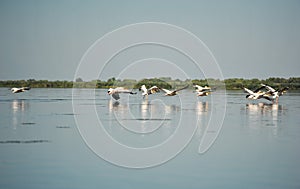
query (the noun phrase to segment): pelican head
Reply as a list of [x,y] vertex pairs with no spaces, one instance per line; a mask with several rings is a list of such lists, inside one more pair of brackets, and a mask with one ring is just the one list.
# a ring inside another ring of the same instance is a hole
[[110,96],[113,92],[113,89],[111,88],[109,88],[107,92]]

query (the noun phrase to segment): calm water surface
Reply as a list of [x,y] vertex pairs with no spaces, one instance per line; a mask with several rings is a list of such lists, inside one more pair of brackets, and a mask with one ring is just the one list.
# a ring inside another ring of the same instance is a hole
[[[122,94],[120,102],[116,102],[106,95],[106,90],[96,90],[96,98],[84,98],[95,91],[88,89],[79,89],[74,93],[75,101],[83,107],[95,106],[98,117],[109,134],[120,143],[134,147],[149,147],[161,143],[174,133],[182,115],[188,116],[190,121],[182,124],[191,124],[198,120],[197,130],[190,143],[179,155],[162,165],[146,169],[132,169],[116,166],[98,157],[85,143],[78,131],[74,116],[90,116],[74,113],[72,106],[72,89],[33,89],[25,93],[13,94],[6,88],[0,88],[0,188],[133,188],[265,188],[300,188],[300,153],[299,149],[300,141],[300,93],[290,92],[280,98],[279,103],[273,105],[264,100],[258,101],[250,101],[246,99],[244,93],[233,91],[227,91],[226,111],[222,129],[216,141],[206,153],[202,154],[197,153],[200,141],[204,131],[210,119],[217,115],[211,115],[211,110],[219,106],[212,106],[211,97],[196,98],[194,93],[188,90],[182,92],[179,97],[164,97],[160,94],[150,96],[147,101],[139,95],[128,97]],[[138,134],[131,132],[129,128],[134,128],[151,133]],[[87,120],[86,126],[96,124]]]

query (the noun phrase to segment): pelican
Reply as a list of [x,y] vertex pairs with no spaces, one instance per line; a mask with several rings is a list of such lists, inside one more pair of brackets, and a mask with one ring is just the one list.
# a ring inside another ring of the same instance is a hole
[[142,89],[142,93],[143,97],[147,96],[151,94],[153,94],[159,91],[159,88],[156,86],[152,86],[151,88],[147,89],[145,85],[142,85],[140,89],[141,91]]
[[112,95],[112,96],[115,100],[119,100],[120,98],[119,93],[123,93],[136,94],[136,92],[132,92],[131,90],[126,89],[122,87],[118,87],[114,89],[113,88],[109,88],[108,90],[108,94],[111,95]]
[[286,92],[289,88],[287,87],[283,87],[285,88],[275,90],[275,89],[267,85],[263,84],[260,84],[268,90],[263,96],[263,98],[264,98],[270,101],[274,102],[274,101],[278,102],[279,96],[283,95],[285,91]]
[[197,92],[197,96],[208,96],[208,95],[211,91],[211,87],[205,86],[203,87],[198,85],[194,85],[195,91]]
[[166,93],[165,96],[174,96],[178,94],[177,92],[184,89],[188,88],[188,85],[184,87],[176,90],[171,91],[163,88],[160,89],[162,90]]
[[264,88],[263,86],[259,88],[254,91],[250,90],[251,89],[244,88],[244,90],[248,93],[249,93],[246,97],[247,99],[251,99],[255,100],[259,99],[263,97],[264,94],[265,96],[265,92],[259,91],[263,88]]
[[31,89],[30,87],[22,87],[20,88],[11,88],[12,93],[19,93],[27,91]]
[[210,93],[210,91],[195,91],[197,92],[197,96],[208,96]]
[[198,85],[194,85],[194,87],[196,90],[197,91],[210,91],[211,89],[211,87],[205,86],[203,87]]

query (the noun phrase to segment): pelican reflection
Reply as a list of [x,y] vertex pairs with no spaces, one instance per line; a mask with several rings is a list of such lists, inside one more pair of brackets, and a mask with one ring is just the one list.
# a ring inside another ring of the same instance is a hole
[[205,130],[206,126],[207,128],[208,121],[210,117],[209,113],[208,115],[209,109],[209,103],[207,102],[197,101],[196,106],[196,114],[198,117],[198,130],[197,128],[196,136],[198,136],[200,138],[199,136],[201,136]]
[[117,101],[113,101],[111,98],[108,102],[108,109],[111,114],[113,111],[118,109],[118,106],[121,104]]
[[276,104],[259,103],[257,104],[246,104],[246,111],[249,121],[249,126],[253,127],[264,126],[270,126],[274,128],[274,135],[278,134],[277,133],[277,127],[278,123],[280,120],[280,116],[284,109],[282,105]]
[[133,130],[148,131],[159,128],[163,124],[165,124],[171,120],[170,118],[177,114],[179,108],[175,105],[166,105],[159,101],[149,101],[145,98],[141,103],[137,104],[133,103],[134,104],[126,103],[124,104],[116,101],[110,100],[108,102],[108,111],[110,118],[110,122],[117,120],[122,126],[127,127],[125,126],[137,128]]
[[28,104],[23,100],[16,100],[16,99],[11,102],[12,117],[12,123],[13,129],[16,129],[18,124],[20,121],[20,119],[23,119],[24,113],[28,107]]
[[198,101],[196,105],[196,113],[199,115],[205,115],[207,114],[209,105],[208,102],[204,102]]

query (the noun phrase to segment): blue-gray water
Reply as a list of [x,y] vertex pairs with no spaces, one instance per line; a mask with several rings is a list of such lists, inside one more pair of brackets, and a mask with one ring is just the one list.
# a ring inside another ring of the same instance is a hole
[[[121,95],[121,101],[117,103],[108,97],[105,90],[96,90],[95,99],[81,98],[95,90],[85,89],[76,90],[74,97],[76,102],[85,107],[96,104],[95,109],[107,132],[121,143],[136,147],[146,147],[162,142],[173,133],[181,115],[199,117],[198,128],[190,143],[178,156],[163,164],[155,167],[143,169],[132,169],[116,166],[98,157],[85,143],[76,126],[74,116],[84,116],[73,113],[72,104],[72,89],[33,89],[25,93],[13,94],[7,88],[0,88],[0,188],[131,188],[267,188],[300,188],[300,154],[299,150],[300,140],[300,93],[289,92],[280,98],[278,105],[272,105],[266,101],[248,101],[243,92],[227,91],[226,111],[222,129],[216,141],[206,153],[202,154],[197,153],[204,128],[208,122],[210,117],[215,118],[210,114],[212,107],[211,97],[196,98],[194,93],[188,90],[184,91],[180,94],[180,98],[186,98],[188,104],[182,108],[178,97],[162,97],[162,93],[149,97],[148,102],[138,95],[127,100],[127,95]],[[160,128],[154,131],[148,137],[147,133],[134,138],[122,125],[138,124],[142,127],[147,128],[154,124],[159,124]],[[133,115],[133,119],[128,119],[128,111]],[[96,123],[86,122],[87,126]]]

